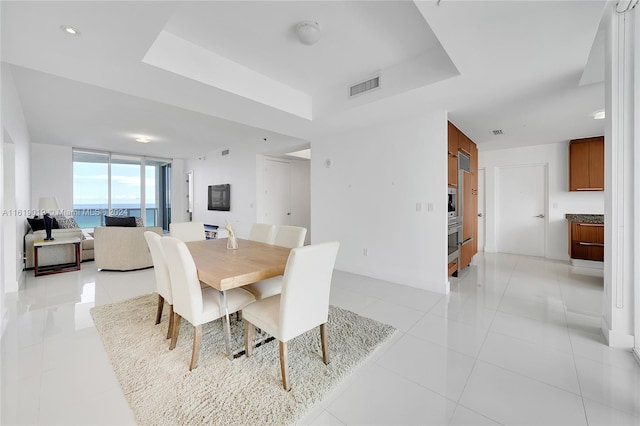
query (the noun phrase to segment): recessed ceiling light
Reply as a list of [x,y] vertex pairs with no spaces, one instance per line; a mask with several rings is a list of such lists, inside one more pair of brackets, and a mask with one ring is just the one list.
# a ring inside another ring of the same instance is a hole
[[598,110],[600,111],[596,111],[593,115],[593,118],[597,120],[600,120],[605,118],[605,111],[603,110]]
[[147,137],[139,137],[134,140],[137,141],[137,142],[146,144],[151,142],[151,139]]
[[59,28],[63,31],[69,34],[74,35],[80,35],[80,32],[75,28],[71,26],[67,25],[63,25]]

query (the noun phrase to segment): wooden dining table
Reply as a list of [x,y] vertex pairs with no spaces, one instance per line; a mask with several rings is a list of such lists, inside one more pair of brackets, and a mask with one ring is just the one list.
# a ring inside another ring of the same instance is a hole
[[222,238],[188,242],[186,244],[195,262],[199,280],[203,283],[212,287],[220,292],[220,305],[224,313],[223,324],[226,350],[228,358],[233,359],[233,351],[231,347],[230,320],[230,315],[227,302],[226,291],[283,274],[291,248],[271,245],[244,239],[238,239],[238,249],[227,249],[227,239]]

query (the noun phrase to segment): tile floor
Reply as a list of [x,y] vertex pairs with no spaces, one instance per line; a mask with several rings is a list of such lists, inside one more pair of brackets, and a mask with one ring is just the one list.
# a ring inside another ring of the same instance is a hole
[[[602,425],[640,425],[640,368],[629,351],[606,347],[599,329],[603,279],[586,270],[576,270],[563,263],[536,258],[495,254],[479,254],[465,275],[452,284],[451,294],[445,296],[338,271],[334,275],[331,303],[396,326],[400,330],[359,369],[299,423],[308,425],[387,424],[479,425],[492,424],[564,425],[577,424]],[[88,311],[94,306],[155,291],[153,270],[122,273],[97,271],[91,261],[78,272],[34,278],[30,271],[24,288],[10,301],[10,320],[1,343],[2,383],[1,424],[78,424],[134,424],[134,418],[119,387]]]

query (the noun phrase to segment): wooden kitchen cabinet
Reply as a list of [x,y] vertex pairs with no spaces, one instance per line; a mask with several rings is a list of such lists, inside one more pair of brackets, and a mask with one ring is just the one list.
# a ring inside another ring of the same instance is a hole
[[459,151],[461,151],[468,155],[471,155],[471,144],[475,145],[464,133],[460,132],[459,131],[458,147]]
[[569,191],[604,191],[604,136],[572,140],[569,145]]
[[461,245],[460,250],[459,265],[459,269],[462,269],[470,265],[473,256],[472,252],[473,248],[472,245],[472,241],[470,241]]
[[595,223],[570,222],[569,249],[569,256],[574,259],[579,259],[597,261],[604,261],[604,224]]
[[462,231],[462,242],[474,237],[476,233],[477,213],[474,214],[477,209],[477,205],[474,209],[474,204],[477,204],[477,196],[474,196],[473,183],[474,177],[471,173],[464,172],[462,173],[463,181],[463,194]]
[[[450,122],[448,122],[448,185],[458,187],[459,213],[461,219],[462,229],[460,242],[464,244],[460,246],[459,258],[456,266],[458,270],[467,267],[471,262],[472,258],[477,252],[478,245],[477,240],[478,186],[478,152],[476,144]],[[458,152],[462,152],[469,157],[469,170],[458,171]],[[452,269],[452,264],[449,264],[449,273]]]
[[450,122],[448,122],[448,186],[457,187],[458,183],[458,138],[459,132],[457,128]]

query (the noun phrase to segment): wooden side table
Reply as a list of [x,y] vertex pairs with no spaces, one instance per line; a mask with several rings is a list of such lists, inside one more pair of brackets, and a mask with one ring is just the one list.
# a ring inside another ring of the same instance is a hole
[[[60,238],[48,241],[43,240],[34,242],[34,275],[36,276],[74,271],[80,270],[81,258],[81,239],[76,237],[77,238]],[[43,247],[47,247],[59,245],[64,245],[67,244],[71,244],[75,245],[75,263],[71,263],[39,267],[39,259],[38,257],[39,249]]]

